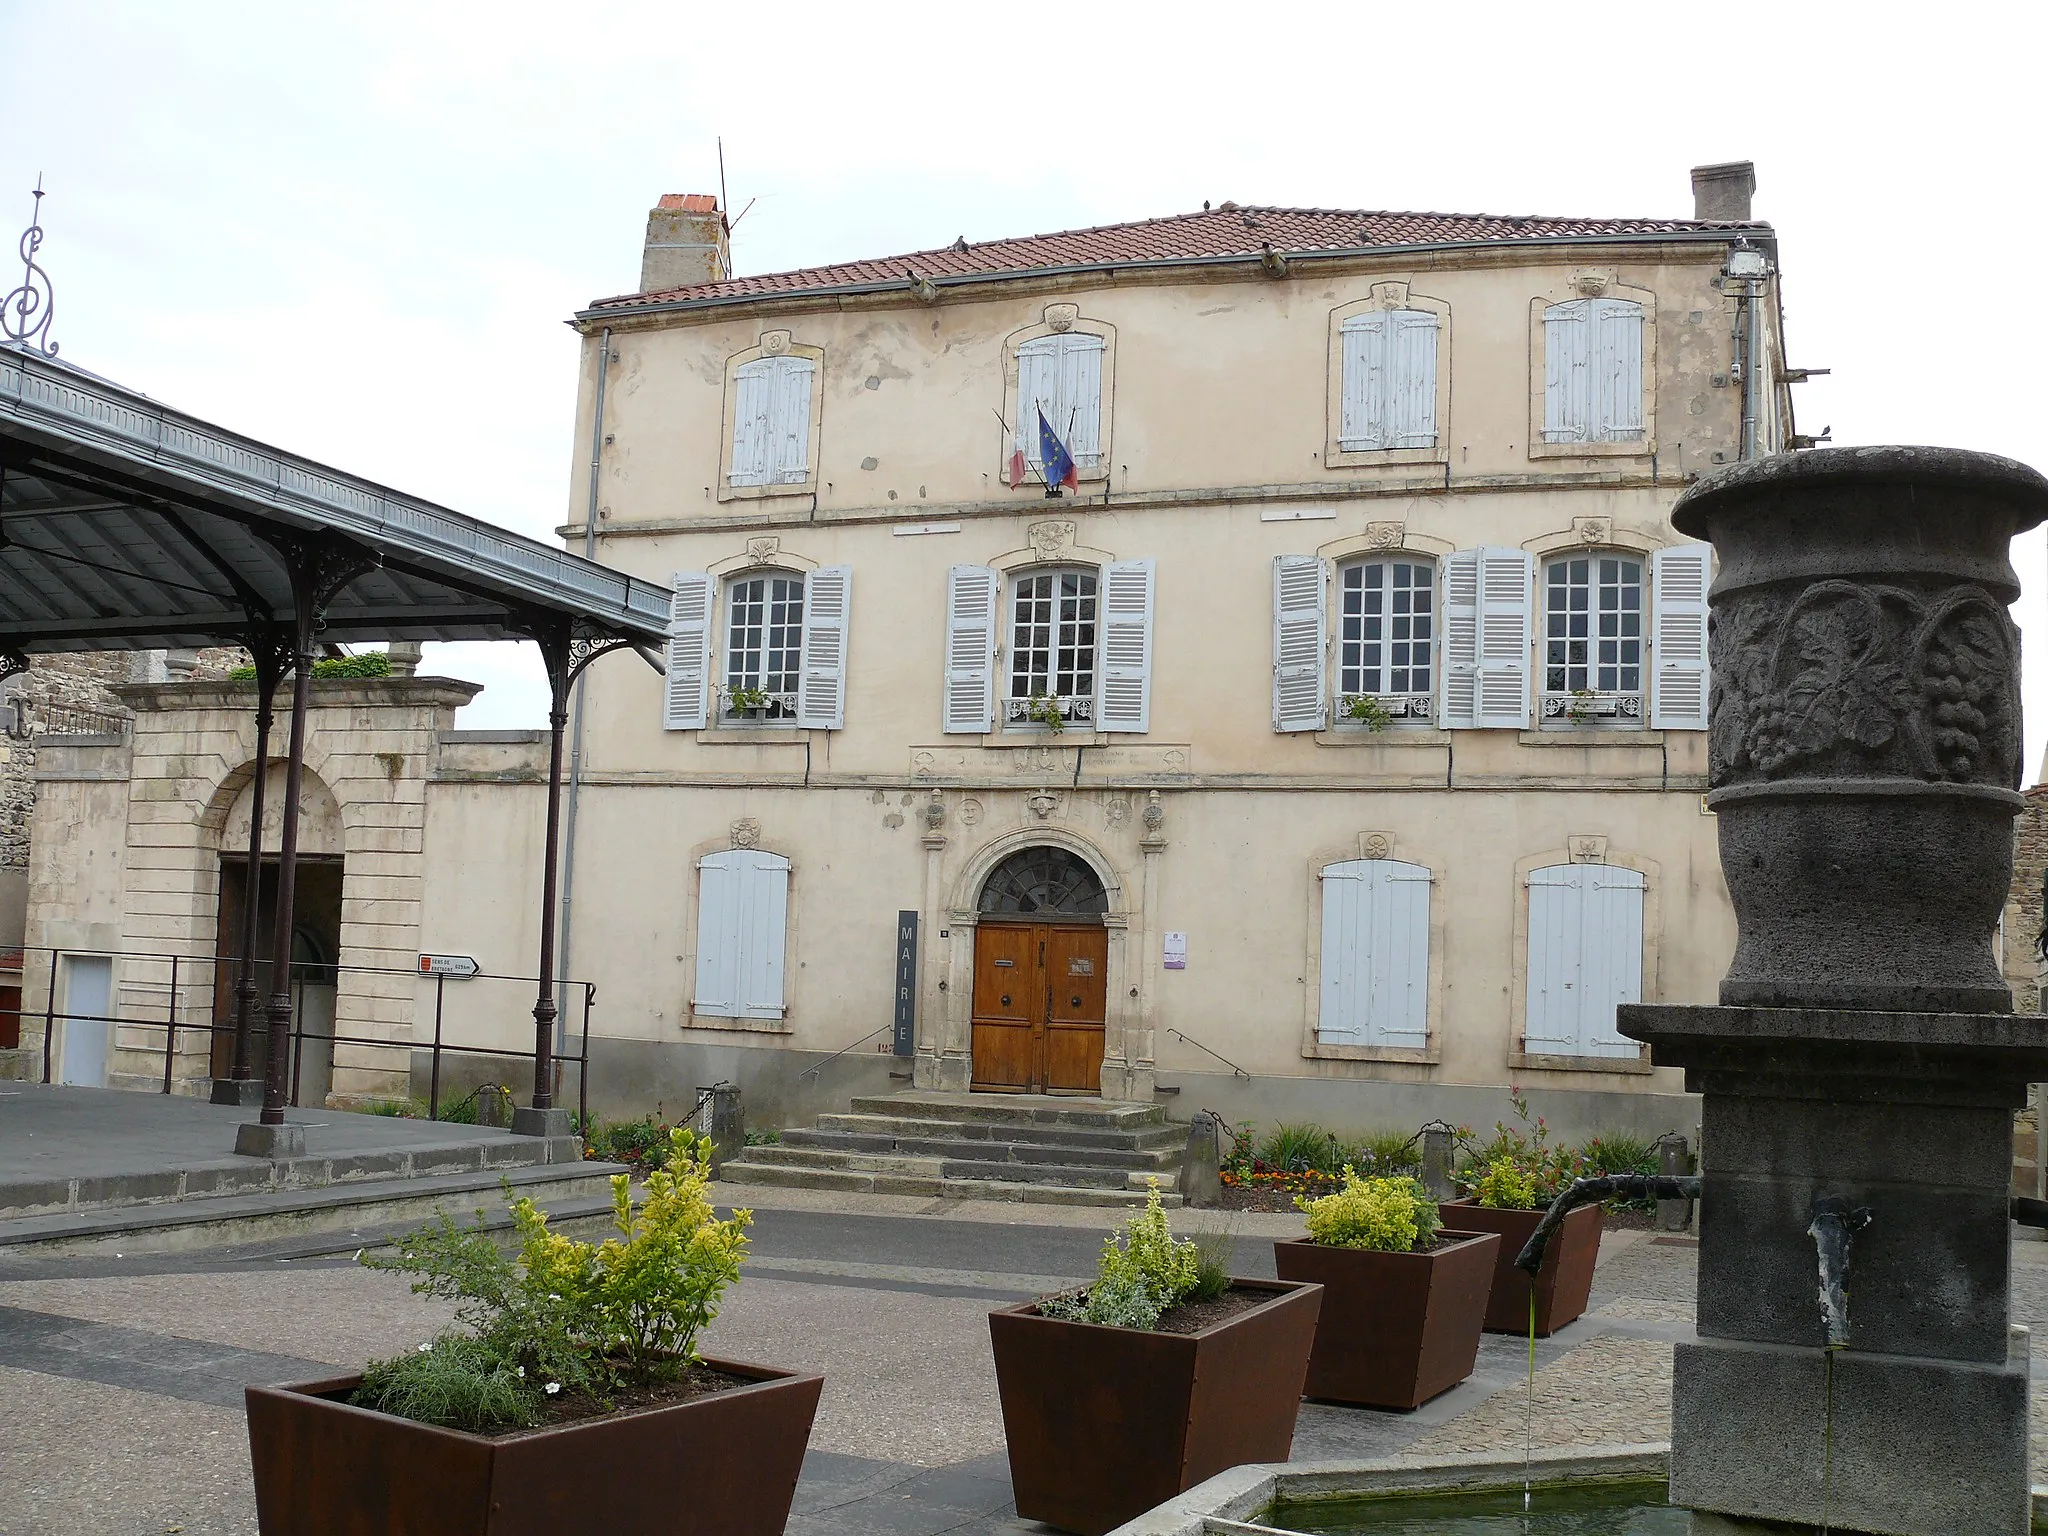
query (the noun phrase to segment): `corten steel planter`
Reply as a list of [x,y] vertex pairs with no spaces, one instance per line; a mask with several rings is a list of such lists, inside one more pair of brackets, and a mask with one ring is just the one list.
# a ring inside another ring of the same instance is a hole
[[989,1317],[1017,1514],[1087,1536],[1098,1536],[1223,1470],[1246,1463],[1287,1460],[1322,1298],[1321,1286],[1234,1278],[1235,1289],[1272,1293],[1272,1299],[1198,1333],[1181,1335],[1060,1321],[1039,1315],[1034,1302],[997,1310]]
[[[1544,1338],[1582,1316],[1589,1299],[1603,1224],[1602,1208],[1595,1203],[1572,1210],[1551,1237],[1535,1281],[1535,1332]],[[1440,1204],[1439,1211],[1446,1228],[1497,1233],[1501,1237],[1484,1325],[1485,1331],[1527,1335],[1530,1329],[1531,1278],[1513,1263],[1544,1214],[1544,1210],[1525,1211],[1487,1208],[1468,1200]]]
[[1989,942],[2009,891],[2022,750],[2017,631],[2005,611],[2018,592],[2008,541],[2048,516],[2048,479],[2015,461],[1945,448],[1883,447],[1787,454],[1725,469],[1680,496],[1671,515],[1677,529],[1713,542],[1720,569],[1711,591],[1710,804],[1740,932],[1737,953],[1719,991],[1723,1005],[2009,1013],[2012,1003]]
[[266,1536],[619,1536],[630,1531],[691,1536],[777,1536],[786,1525],[823,1377],[707,1357],[705,1366],[751,1379],[753,1384],[672,1404],[494,1437],[429,1426],[342,1402],[361,1381],[360,1374],[291,1385],[245,1389],[260,1531]]
[[1446,1245],[1428,1253],[1401,1253],[1332,1246],[1301,1240],[1275,1242],[1276,1271],[1281,1279],[1319,1283],[1325,1288],[1304,1390],[1306,1396],[1380,1408],[1411,1410],[1468,1378],[1474,1368],[1501,1240],[1497,1234],[1443,1231]]

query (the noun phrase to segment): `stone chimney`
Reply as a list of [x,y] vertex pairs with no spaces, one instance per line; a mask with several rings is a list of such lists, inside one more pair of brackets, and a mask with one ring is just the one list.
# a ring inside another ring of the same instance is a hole
[[1752,220],[1752,201],[1756,183],[1753,161],[1739,161],[1693,167],[1691,177],[1695,205],[1694,218],[1700,221],[1748,223]]
[[654,292],[724,280],[730,275],[729,230],[715,197],[704,194],[665,194],[648,216],[639,291]]

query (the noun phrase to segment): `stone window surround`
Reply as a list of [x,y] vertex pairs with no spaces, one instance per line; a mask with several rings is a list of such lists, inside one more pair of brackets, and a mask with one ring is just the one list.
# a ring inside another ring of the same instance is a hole
[[[1529,919],[1529,876],[1535,869],[1573,863],[1598,863],[1637,871],[1644,876],[1643,941],[1640,1002],[1658,1002],[1658,967],[1661,938],[1661,865],[1656,861],[1616,847],[1614,838],[1598,833],[1591,839],[1599,844],[1598,857],[1580,858],[1569,845],[1518,858],[1513,869],[1516,884],[1509,989],[1510,1019],[1507,1064],[1511,1071],[1544,1071],[1642,1076],[1655,1072],[1645,1045],[1636,1057],[1586,1057],[1528,1053],[1523,1049],[1527,1010]],[[1575,835],[1570,842],[1586,841]]]
[[[776,571],[807,576],[820,567],[820,561],[784,548],[779,538],[753,538],[740,552],[708,565],[705,569],[713,580],[717,605],[713,614],[712,668],[708,684],[715,701],[717,685],[725,678],[726,633],[723,609],[724,593],[731,578],[755,571]],[[816,734],[812,731],[797,727],[792,719],[753,723],[723,720],[715,703],[707,703],[707,725],[692,735],[699,744],[735,745],[801,744]]]
[[[1519,546],[1533,556],[1537,565],[1531,627],[1530,675],[1532,728],[1519,733],[1525,746],[1641,747],[1662,745],[1666,734],[1649,726],[1650,681],[1653,662],[1654,597],[1651,564],[1656,550],[1679,541],[1663,540],[1617,525],[1610,515],[1575,518],[1573,527],[1526,540]],[[1564,721],[1547,723],[1542,714],[1547,586],[1544,572],[1550,559],[1582,552],[1591,555],[1606,553],[1633,556],[1642,562],[1643,610],[1642,717],[1632,724],[1597,725],[1589,728]]]
[[1398,732],[1400,745],[1447,745],[1448,737],[1435,715],[1424,725],[1396,722],[1380,732],[1369,731],[1362,722],[1340,720],[1335,710],[1339,695],[1338,636],[1341,567],[1376,559],[1394,560],[1404,556],[1430,562],[1434,570],[1437,596],[1436,629],[1432,644],[1432,695],[1442,698],[1442,574],[1445,560],[1458,549],[1453,541],[1414,532],[1404,523],[1382,522],[1369,525],[1365,533],[1334,539],[1317,546],[1315,553],[1324,563],[1333,589],[1328,595],[1330,653],[1325,658],[1331,720],[1328,729],[1313,734],[1318,745],[1388,744]]
[[[800,950],[800,865],[793,853],[759,840],[748,846],[789,859],[785,924],[783,991],[783,1016],[777,1020],[736,1018],[725,1015],[697,1015],[694,1001],[699,923],[702,901],[702,859],[737,847],[729,829],[724,835],[692,844],[685,853],[690,873],[680,918],[678,963],[683,976],[676,1027],[696,1035],[725,1033],[743,1035],[793,1035],[797,1010],[791,996],[795,971],[788,958]],[[731,734],[755,741],[758,733],[734,730]]]
[[[724,363],[721,433],[717,446],[717,501],[724,502],[794,496],[815,496],[819,488],[820,439],[825,376],[825,354],[823,348],[796,343],[788,329],[776,328],[763,331],[757,345],[729,356]],[[737,402],[737,372],[743,365],[776,354],[810,358],[814,367],[810,394],[809,457],[807,478],[801,482],[734,486],[729,479]]]
[[[1442,1061],[1444,962],[1447,904],[1440,896],[1442,859],[1403,845],[1397,833],[1365,831],[1345,843],[1330,843],[1315,850],[1306,862],[1307,908],[1303,1016],[1300,1052],[1304,1059],[1337,1062],[1401,1064],[1435,1068]],[[1398,859],[1430,869],[1430,893],[1428,927],[1429,949],[1426,1008],[1426,1042],[1423,1048],[1326,1044],[1318,1036],[1321,995],[1322,937],[1322,870],[1333,864],[1372,858]],[[1360,1072],[1343,1074],[1378,1078],[1385,1074]]]
[[[1529,339],[1529,414],[1527,456],[1531,459],[1572,458],[1653,458],[1657,452],[1656,407],[1658,310],[1655,291],[1622,284],[1617,271],[1583,270],[1551,286],[1530,300]],[[1643,436],[1639,441],[1552,443],[1543,440],[1546,405],[1546,363],[1545,312],[1552,304],[1594,296],[1634,301],[1643,307],[1642,368],[1642,406]]]
[[1009,692],[1009,655],[1014,624],[1014,580],[1036,570],[1094,569],[1098,577],[1096,631],[1096,698],[1101,694],[1102,573],[1119,558],[1114,552],[1080,543],[1082,530],[1072,517],[1034,523],[1030,531],[1034,542],[1022,548],[1008,551],[988,561],[989,567],[1001,573],[996,668],[996,729],[980,738],[983,747],[1039,746],[1055,739],[1064,746],[1089,745],[1098,739],[1093,723],[1069,723],[1057,738],[1045,727],[1025,724],[1005,725],[1001,717]]
[[[1323,458],[1325,469],[1450,462],[1451,357],[1452,353],[1451,309],[1448,302],[1414,293],[1409,278],[1374,280],[1366,297],[1334,308],[1329,314],[1326,369],[1326,441]],[[1378,309],[1409,309],[1434,313],[1438,319],[1436,395],[1436,444],[1430,447],[1346,451],[1341,445],[1343,398],[1343,356],[1342,329],[1345,321],[1362,312]]]
[[1010,424],[1001,437],[996,479],[1010,496],[1029,493],[1044,499],[1044,488],[1029,476],[1015,488],[1006,484],[1013,443],[1012,430],[1019,420],[1019,348],[1032,340],[1059,333],[1095,335],[1103,341],[1098,441],[1101,462],[1093,468],[1076,464],[1080,484],[1109,483],[1113,452],[1113,414],[1117,329],[1113,324],[1081,315],[1074,302],[1056,302],[1045,305],[1040,323],[1008,333],[1003,342],[1003,421]]

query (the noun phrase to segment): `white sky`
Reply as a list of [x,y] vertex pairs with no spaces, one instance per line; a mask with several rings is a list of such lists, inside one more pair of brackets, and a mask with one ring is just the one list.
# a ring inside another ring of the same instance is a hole
[[[1433,7],[1039,4],[1022,7],[732,5],[122,4],[0,2],[0,283],[38,171],[46,175],[45,246],[64,357],[208,419],[541,538],[567,518],[576,345],[561,321],[588,300],[635,287],[645,213],[658,193],[716,190],[714,136],[723,133],[733,204],[759,198],[734,240],[739,273],[1191,210],[1206,198],[1293,205],[1610,216],[1689,216],[1689,166],[1749,157],[1758,163],[1757,210],[1782,236],[1791,362],[1835,371],[1799,388],[1800,425],[1842,443],[1923,442],[1987,449],[2048,466],[2040,367],[2048,352],[2048,309],[2033,289],[2048,242],[2041,120],[2048,9],[2038,4],[1645,6],[1614,12],[1442,1]],[[488,684],[465,726],[542,724],[546,693],[530,646],[445,648],[432,664]],[[2015,542],[2028,642],[2028,780],[2048,738],[2048,562],[2039,530]]]

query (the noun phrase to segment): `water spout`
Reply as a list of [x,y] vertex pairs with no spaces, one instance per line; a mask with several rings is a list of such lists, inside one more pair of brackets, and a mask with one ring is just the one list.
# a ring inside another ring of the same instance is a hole
[[1825,1194],[1814,1198],[1812,1220],[1807,1232],[1817,1247],[1819,1274],[1819,1303],[1829,1349],[1845,1346],[1851,1341],[1846,1290],[1853,1236],[1873,1219],[1869,1207],[1851,1208],[1845,1198]]
[[1515,1266],[1534,1276],[1540,1269],[1551,1233],[1571,1211],[1584,1204],[1615,1197],[1634,1199],[1698,1199],[1702,1180],[1697,1176],[1621,1174],[1578,1179],[1554,1200],[1514,1262]]

